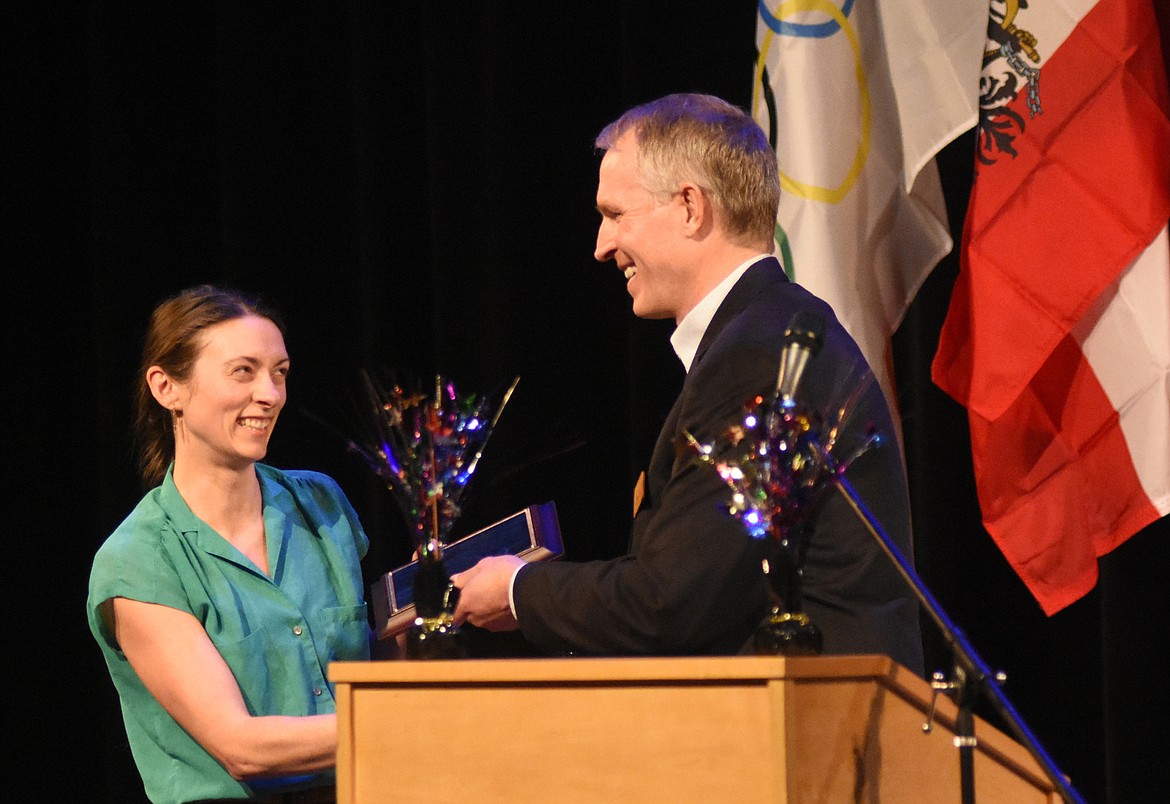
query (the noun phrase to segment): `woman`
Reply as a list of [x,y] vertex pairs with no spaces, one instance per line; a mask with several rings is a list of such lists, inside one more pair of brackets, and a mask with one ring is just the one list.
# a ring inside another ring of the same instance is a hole
[[337,739],[334,694],[326,676],[330,661],[369,659],[370,637],[360,564],[369,544],[355,512],[334,480],[315,472],[278,470],[260,463],[285,400],[289,362],[281,326],[272,312],[234,292],[200,285],[163,302],[154,310],[146,340],[138,389],[136,433],[141,444],[141,475],[150,491],[97,552],[90,578],[88,617],[119,694],[130,745],[149,798],[157,803],[216,800],[331,801]]

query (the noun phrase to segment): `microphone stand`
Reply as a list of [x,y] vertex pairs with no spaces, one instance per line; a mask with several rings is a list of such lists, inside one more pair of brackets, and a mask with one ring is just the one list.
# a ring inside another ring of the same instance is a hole
[[1069,804],[1084,804],[1084,800],[1044,750],[1002,692],[998,682],[1003,677],[995,675],[977,654],[963,633],[948,617],[911,565],[888,536],[824,448],[818,443],[817,448],[825,462],[831,481],[892,561],[939,629],[953,653],[955,665],[952,680],[948,683],[937,673],[932,688],[950,693],[958,707],[955,742],[960,752],[960,771],[963,804],[974,804],[974,772],[973,751],[976,744],[972,705],[981,696],[985,696],[1013,733],[1037,761],[1051,782]]

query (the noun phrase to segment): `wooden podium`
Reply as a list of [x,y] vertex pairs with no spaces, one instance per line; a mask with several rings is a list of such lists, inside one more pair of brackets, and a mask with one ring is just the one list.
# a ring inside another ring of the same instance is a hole
[[[955,705],[940,697],[931,733],[922,731],[932,697],[929,684],[887,658],[875,656],[790,658],[745,656],[716,658],[624,659],[512,659],[333,663],[329,671],[337,689],[339,741],[337,772],[338,804],[397,802],[745,802],[960,802],[959,750],[953,746]],[[1026,748],[977,718],[974,768],[978,802],[1060,802],[1060,797]]]

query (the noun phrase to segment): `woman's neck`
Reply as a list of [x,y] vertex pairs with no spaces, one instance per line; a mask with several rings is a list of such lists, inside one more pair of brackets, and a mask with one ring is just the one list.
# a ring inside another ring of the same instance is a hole
[[222,537],[246,555],[267,573],[266,543],[264,536],[262,493],[254,464],[238,469],[220,466],[195,466],[176,457],[172,476],[177,489],[193,514],[213,528]]

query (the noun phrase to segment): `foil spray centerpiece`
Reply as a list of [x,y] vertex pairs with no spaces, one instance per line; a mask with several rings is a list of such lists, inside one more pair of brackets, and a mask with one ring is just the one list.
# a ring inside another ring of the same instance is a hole
[[700,462],[714,469],[730,490],[727,512],[737,519],[751,538],[762,540],[768,545],[763,566],[771,594],[771,609],[754,636],[756,654],[810,655],[822,652],[822,633],[804,609],[802,581],[813,512],[837,473],[843,473],[854,459],[881,441],[881,433],[868,432],[847,458],[840,461],[835,454],[842,433],[857,400],[873,378],[867,367],[861,382],[849,377],[850,393],[840,403],[823,410],[814,410],[797,402],[797,393],[807,366],[820,350],[824,336],[824,322],[813,313],[797,312],[786,329],[775,394],[750,399],[743,415],[716,443],[701,443],[687,432],[687,443]]
[[461,500],[476,470],[486,444],[520,379],[515,379],[496,404],[486,396],[459,394],[454,383],[438,374],[431,394],[392,383],[382,384],[368,372],[363,375],[374,424],[372,441],[355,447],[395,497],[414,544],[418,567],[414,577],[413,594],[418,616],[405,637],[408,658],[457,658],[467,655],[452,615],[459,595],[443,562],[443,550],[462,511]]

